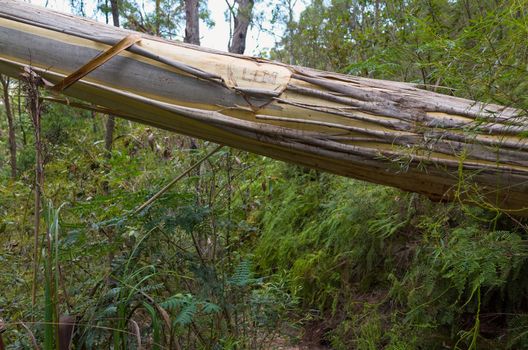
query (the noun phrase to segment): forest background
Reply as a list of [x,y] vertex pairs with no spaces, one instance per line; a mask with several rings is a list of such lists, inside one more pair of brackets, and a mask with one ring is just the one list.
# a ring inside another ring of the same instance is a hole
[[[216,145],[71,107],[46,103],[43,112],[41,150],[44,167],[43,186],[35,186],[35,130],[26,102],[28,88],[23,83],[3,76],[0,127],[0,313],[3,344],[8,349],[57,349],[66,343],[58,340],[75,324],[72,339],[74,349],[269,349],[292,344],[323,346],[334,349],[528,349],[528,280],[527,221],[494,210],[460,203],[434,203],[419,195],[306,169],[223,147],[145,209],[135,210],[166,184],[207,155]],[[528,110],[528,0],[361,0],[305,1],[302,13],[294,14],[296,0],[229,0],[226,19],[230,25],[229,52],[244,53],[248,28],[262,28],[281,38],[261,56],[288,63],[361,76],[410,82],[434,91]],[[154,0],[145,8],[131,0],[91,1],[99,19],[117,26],[200,44],[199,21],[212,26],[207,0]],[[72,0],[71,9],[83,16],[89,0]],[[42,209],[35,213],[34,192],[40,192]]]

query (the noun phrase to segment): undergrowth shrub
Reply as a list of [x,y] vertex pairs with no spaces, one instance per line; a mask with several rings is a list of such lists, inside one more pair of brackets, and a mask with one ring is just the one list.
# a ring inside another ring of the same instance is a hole
[[[522,325],[526,306],[525,293],[528,281],[524,276],[527,265],[525,228],[520,224],[501,218],[488,222],[496,215],[479,209],[432,203],[419,195],[405,194],[395,190],[322,174],[317,176],[290,168],[282,180],[275,180],[273,192],[260,210],[262,235],[256,243],[255,254],[259,269],[265,274],[282,273],[288,276],[290,290],[298,296],[305,307],[318,307],[316,314],[327,327],[321,338],[337,349],[414,349],[426,346],[440,349],[444,343],[455,348],[475,348],[477,344],[507,348],[502,342],[512,322]],[[510,348],[518,347],[527,330],[521,326],[517,336],[511,336]]]
[[347,293],[341,286],[353,284],[357,290],[367,291],[386,283],[386,275],[378,271],[389,271],[395,263],[393,253],[399,249],[399,238],[397,232],[408,224],[409,219],[401,209],[407,205],[412,196],[402,194],[398,191],[370,185],[363,183],[322,174],[320,181],[311,181],[310,175],[300,174],[275,185],[274,196],[262,211],[262,236],[257,244],[256,251],[260,268],[270,273],[287,269],[294,280],[299,280],[301,284],[299,291],[305,303],[323,308],[332,308],[334,313],[341,300]]
[[473,222],[465,222],[453,228],[448,228],[439,236],[426,241],[416,252],[412,268],[404,274],[402,280],[394,282],[390,295],[406,308],[405,321],[425,335],[434,330],[439,331],[443,330],[454,338],[459,337],[471,347],[481,336],[486,343],[486,338],[500,338],[508,327],[510,316],[522,312],[525,307],[525,298],[520,295],[528,286],[528,281],[522,273],[526,268],[526,243],[519,232],[511,231],[495,231]]

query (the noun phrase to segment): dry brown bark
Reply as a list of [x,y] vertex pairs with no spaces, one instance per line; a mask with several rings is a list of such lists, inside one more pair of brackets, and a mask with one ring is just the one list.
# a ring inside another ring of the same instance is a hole
[[[526,115],[516,109],[473,101],[422,90],[410,84],[342,75],[201,48],[143,35],[140,41],[63,92],[91,103],[97,108],[125,118],[279,159],[355,178],[424,194],[435,200],[459,200],[478,204],[490,208],[502,208],[514,214],[528,214],[528,122]],[[125,30],[54,12],[11,0],[0,0],[0,37],[5,38],[0,43],[0,73],[18,76],[20,68],[29,65],[53,83],[57,82],[130,33]]]

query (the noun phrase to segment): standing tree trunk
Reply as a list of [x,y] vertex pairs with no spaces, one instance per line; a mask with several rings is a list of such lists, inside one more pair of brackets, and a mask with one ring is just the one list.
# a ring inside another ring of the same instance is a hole
[[24,124],[22,120],[21,94],[22,86],[20,82],[18,84],[17,101],[19,124],[21,130],[23,146],[27,146],[27,139]]
[[248,28],[251,20],[253,7],[254,5],[254,0],[235,0],[236,4],[238,4],[237,14],[234,18],[234,28],[233,35],[230,41],[228,51],[232,53],[243,54],[246,47],[246,40]]
[[[110,157],[112,149],[114,129],[115,129],[115,118],[113,115],[109,115],[106,123],[105,142],[105,149],[108,157]],[[120,27],[119,16],[119,5],[118,0],[110,0],[113,23],[115,27]]]
[[113,21],[113,25],[116,27],[120,27],[119,14],[119,0],[110,0],[112,16]]
[[199,21],[199,0],[185,0],[186,25],[184,42],[200,46]]
[[0,81],[2,85],[3,89],[3,99],[8,125],[8,139],[10,155],[11,176],[14,180],[17,175],[17,154],[16,139],[12,108],[10,103],[9,88],[10,79],[4,76],[0,76]]
[[293,0],[289,0],[287,1],[288,19],[286,24],[287,40],[287,45],[289,53],[289,64],[291,65],[295,65],[295,59],[293,51],[293,39],[295,22],[294,15],[294,7],[297,1],[297,0],[291,1]]
[[155,32],[156,36],[161,36],[161,0],[156,0],[155,3]]
[[[184,42],[189,44],[200,45],[199,23],[199,0],[185,0],[186,25]],[[190,148],[194,149],[198,148],[196,141],[192,138],[189,138]]]
[[[106,122],[105,141],[105,147],[106,155],[107,159],[110,159],[112,150],[113,142],[113,138],[115,127],[115,119],[114,115],[109,114]],[[119,14],[119,0],[110,0],[113,23],[114,27],[120,27]],[[114,252],[110,250],[107,255],[107,259],[109,270],[112,271],[112,267],[114,259]],[[110,244],[113,244],[115,239],[113,230],[110,227],[107,232],[103,231],[107,236]],[[108,181],[105,180],[102,185],[104,194],[107,195],[109,194],[110,190]],[[115,280],[109,275],[106,282],[109,287],[115,285]]]

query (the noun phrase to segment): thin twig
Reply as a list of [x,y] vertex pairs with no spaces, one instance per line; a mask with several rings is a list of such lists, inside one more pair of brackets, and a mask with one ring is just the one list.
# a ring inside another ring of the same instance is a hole
[[28,98],[28,107],[34,127],[35,139],[35,173],[34,224],[33,280],[32,287],[32,306],[34,309],[36,302],[37,277],[38,271],[38,258],[39,248],[38,250],[40,231],[40,222],[41,200],[44,182],[42,147],[41,134],[41,106],[39,96],[39,84],[41,84],[40,77],[31,70],[31,68],[27,68],[21,77],[25,80]]
[[33,333],[28,326],[26,326],[24,322],[20,322],[21,326],[26,329],[29,335],[29,337],[33,346],[35,350],[40,350],[40,347],[39,347],[35,337]]
[[148,200],[140,206],[135,210],[134,210],[133,214],[136,214],[140,212],[155,201],[161,196],[168,191],[171,187],[197,167],[206,160],[213,155],[219,151],[224,145],[219,145],[213,150],[185,171],[173,180]]
[[132,320],[130,320],[133,326],[136,338],[137,344],[137,349],[140,350],[142,349],[142,346],[140,329],[136,321]]

